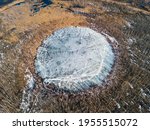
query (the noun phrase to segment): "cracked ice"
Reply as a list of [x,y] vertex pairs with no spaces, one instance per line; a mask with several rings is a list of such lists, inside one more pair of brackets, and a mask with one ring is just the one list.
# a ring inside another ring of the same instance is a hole
[[59,30],[55,32],[45,40],[44,40],[42,45],[38,48],[35,62],[35,66],[36,72],[44,81],[44,83],[50,84],[52,83],[59,87],[60,88],[75,91],[87,89],[94,85],[100,86],[108,75],[112,69],[114,62],[115,57],[112,48],[108,42],[107,38],[102,34],[95,31],[89,28],[83,27],[68,27]]

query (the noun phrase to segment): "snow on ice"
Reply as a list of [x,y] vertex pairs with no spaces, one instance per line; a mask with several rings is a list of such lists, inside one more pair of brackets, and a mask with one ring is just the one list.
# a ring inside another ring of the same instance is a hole
[[45,81],[43,82],[49,84],[53,83],[60,88],[75,91],[87,89],[92,86],[96,85],[100,86],[105,79],[109,74],[112,69],[114,62],[115,57],[112,48],[108,42],[107,39],[108,37],[111,41],[115,41],[115,39],[107,35],[101,34],[89,28],[83,27],[67,27],[54,32],[54,34],[50,36],[45,40],[44,40],[42,45],[38,48],[35,63],[35,67],[36,73]]

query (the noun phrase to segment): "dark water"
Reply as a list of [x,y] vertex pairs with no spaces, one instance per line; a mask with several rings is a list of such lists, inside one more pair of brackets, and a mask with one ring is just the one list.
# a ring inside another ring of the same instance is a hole
[[2,6],[7,4],[15,0],[0,0],[0,6]]
[[[43,1],[43,5],[41,6],[45,7],[51,4],[52,4],[52,0],[41,0],[42,3]],[[12,2],[13,1],[15,0],[0,0],[0,6],[2,6]],[[34,1],[35,0],[33,0],[33,1]]]
[[[41,2],[36,2],[35,3],[32,7],[31,9],[34,13],[39,11],[41,7],[42,8],[43,8],[51,4],[52,4],[52,0],[41,0]],[[41,5],[39,6],[38,7],[39,4]],[[43,3],[41,4],[39,3]],[[34,1],[35,0],[33,0],[33,1]]]
[[52,4],[52,0],[41,0],[43,1],[45,5],[49,5]]

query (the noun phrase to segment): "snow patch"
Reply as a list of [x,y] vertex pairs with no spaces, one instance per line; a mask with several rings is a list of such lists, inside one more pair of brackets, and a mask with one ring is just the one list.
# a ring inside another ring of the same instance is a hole
[[141,113],[142,111],[142,106],[140,104],[139,107],[138,107],[140,111]]
[[128,40],[128,44],[131,45],[134,43],[136,43],[136,39],[134,38],[129,38]]
[[134,88],[132,84],[128,82],[129,85],[132,90]]
[[142,88],[140,90],[143,97],[146,97],[147,95]]
[[30,110],[30,104],[32,101],[32,92],[35,86],[35,81],[32,74],[28,68],[27,68],[25,73],[26,73],[25,77],[26,83],[25,89],[24,89],[22,97],[22,101],[20,107],[20,109],[24,112],[29,112]]
[[4,58],[4,53],[0,53],[0,67],[2,67],[2,65]]
[[119,110],[121,107],[119,103],[118,103],[116,103],[116,104]]
[[32,90],[33,88],[34,90],[35,82],[35,81],[32,74],[28,68],[27,68],[25,73],[26,73],[25,77],[26,83],[27,81],[26,85],[28,88]]
[[61,29],[57,31],[52,35],[48,37],[38,49],[36,58],[35,63],[35,68],[36,72],[44,81],[44,83],[49,84],[53,83],[54,84],[60,88],[70,90],[76,91],[86,89],[90,87],[91,86],[96,85],[100,86],[105,78],[107,77],[112,69],[114,62],[115,57],[112,48],[109,44],[107,39],[108,39],[112,42],[116,42],[116,40],[106,34],[102,34],[98,33],[91,29],[83,27],[66,27],[68,28]]
[[126,22],[126,25],[130,28],[132,28],[132,24],[130,22]]

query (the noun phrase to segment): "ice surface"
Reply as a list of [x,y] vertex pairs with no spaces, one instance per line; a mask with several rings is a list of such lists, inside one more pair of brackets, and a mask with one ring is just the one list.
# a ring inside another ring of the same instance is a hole
[[[90,87],[94,85],[96,85],[100,86],[105,78],[107,77],[111,70],[114,63],[114,54],[112,50],[112,48],[109,44],[105,36],[105,35],[98,33],[91,29],[83,27],[66,27],[68,28],[61,29],[57,31],[52,35],[48,37],[38,49],[36,58],[35,62],[35,66],[36,72],[40,77],[44,79],[44,83],[48,83],[48,84],[52,83],[61,88],[75,91],[80,90],[82,90]],[[114,42],[114,39],[107,35],[107,38],[111,38]]]

